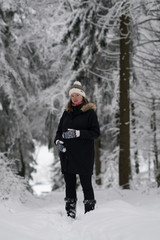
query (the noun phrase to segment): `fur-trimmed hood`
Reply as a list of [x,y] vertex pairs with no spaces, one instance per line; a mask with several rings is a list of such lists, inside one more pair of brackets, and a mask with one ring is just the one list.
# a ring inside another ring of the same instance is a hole
[[81,111],[85,112],[92,109],[95,111],[96,111],[96,104],[90,102],[82,106]]
[[[93,110],[96,112],[96,104],[91,102],[90,102],[82,106],[82,108],[80,110],[83,112],[85,112],[92,109]],[[65,110],[68,111],[69,111],[68,107],[67,106]]]

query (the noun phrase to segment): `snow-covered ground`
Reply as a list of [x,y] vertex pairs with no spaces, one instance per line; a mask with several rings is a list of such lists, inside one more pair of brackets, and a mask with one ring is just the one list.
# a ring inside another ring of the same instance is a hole
[[160,195],[159,190],[141,191],[137,191],[113,189],[101,190],[96,191],[96,195],[97,203],[95,211],[83,215],[83,196],[81,191],[78,191],[77,218],[74,220],[67,217],[64,210],[64,192],[53,192],[41,197],[28,196],[25,203],[21,203],[15,200],[1,200],[0,205],[0,211],[1,215],[0,220],[0,239],[4,240],[76,240],[133,240],[159,240],[160,236],[160,229],[159,225],[160,221]]

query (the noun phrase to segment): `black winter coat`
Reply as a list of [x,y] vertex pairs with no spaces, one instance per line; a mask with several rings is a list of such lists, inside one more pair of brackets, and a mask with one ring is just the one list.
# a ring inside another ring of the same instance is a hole
[[[73,112],[71,112],[66,109],[63,114],[60,120],[58,128],[54,142],[59,139],[63,141],[66,148],[66,152],[64,153],[60,152],[60,156],[61,166],[62,173],[87,174],[93,174],[94,158],[94,139],[99,137],[100,132],[99,125],[97,118],[96,111],[95,113],[96,108],[95,104],[91,103],[87,103],[86,105],[73,107]],[[63,139],[61,134],[69,129],[67,128],[73,129],[80,130],[80,137],[76,138],[68,139]]]

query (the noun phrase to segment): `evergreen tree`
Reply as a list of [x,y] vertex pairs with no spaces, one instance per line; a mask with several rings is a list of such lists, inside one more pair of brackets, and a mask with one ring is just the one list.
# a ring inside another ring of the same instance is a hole
[[137,7],[134,11],[134,26],[132,26],[132,30],[134,34],[132,50],[132,63],[133,79],[131,83],[131,100],[134,105],[134,116],[131,115],[131,119],[134,120],[134,128],[131,132],[131,158],[136,161],[138,161],[139,167],[138,173],[141,174],[140,165],[148,164],[149,181],[153,181],[154,176],[153,166],[151,171],[151,166],[155,165],[154,166],[156,174],[155,175],[157,180],[159,170],[158,149],[158,141],[159,127],[155,117],[159,115],[159,111],[157,103],[159,96],[158,90],[159,82],[159,63],[157,60],[159,57],[159,34],[158,36],[159,28],[159,24],[158,20],[159,16],[159,11],[160,3],[157,1],[141,1],[141,3],[136,2]]
[[23,82],[23,80],[19,71],[18,62],[14,53],[15,45],[17,45],[16,41],[16,37],[14,32],[19,26],[19,21],[17,24],[16,15],[20,17],[22,13],[21,8],[18,1],[13,3],[11,0],[7,2],[2,2],[0,6],[1,26],[1,61],[0,65],[1,77],[0,94],[1,112],[0,119],[2,128],[1,129],[1,139],[0,152],[7,152],[8,158],[12,159],[19,159],[15,162],[15,166],[18,174],[24,177],[26,176],[29,177],[31,173],[32,169],[30,164],[33,160],[32,154],[34,150],[34,146],[28,124],[28,120],[24,114],[26,105],[25,102],[28,98],[28,94]]

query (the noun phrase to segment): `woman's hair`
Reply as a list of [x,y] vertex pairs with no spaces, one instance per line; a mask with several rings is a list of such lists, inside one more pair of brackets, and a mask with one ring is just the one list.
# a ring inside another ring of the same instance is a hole
[[[72,99],[70,99],[66,107],[67,111],[72,112],[73,110],[72,106],[73,104],[71,100]],[[88,98],[83,97],[82,104],[82,106],[87,104],[88,103],[90,102],[86,99]]]

